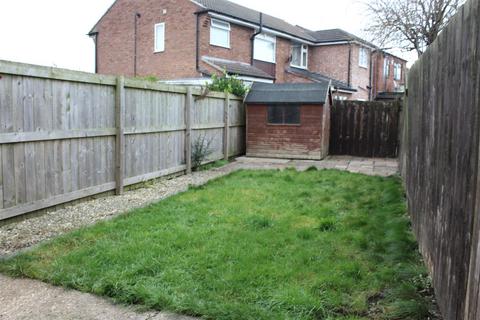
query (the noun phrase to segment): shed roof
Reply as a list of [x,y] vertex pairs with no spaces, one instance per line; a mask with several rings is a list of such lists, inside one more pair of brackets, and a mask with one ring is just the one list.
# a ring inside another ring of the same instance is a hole
[[284,83],[278,84],[254,83],[246,98],[245,102],[248,104],[291,104],[295,103],[304,104],[324,104],[328,96],[330,82],[324,81],[325,82],[311,83]]

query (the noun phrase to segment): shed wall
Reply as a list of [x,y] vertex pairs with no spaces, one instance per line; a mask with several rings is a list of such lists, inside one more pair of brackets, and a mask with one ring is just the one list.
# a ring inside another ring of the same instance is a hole
[[272,125],[267,123],[268,105],[251,105],[247,106],[247,155],[255,157],[269,157],[299,159],[322,159],[327,155],[328,149],[328,134],[329,127],[328,118],[324,112],[328,107],[328,102],[327,106],[321,105],[301,105],[300,125]]

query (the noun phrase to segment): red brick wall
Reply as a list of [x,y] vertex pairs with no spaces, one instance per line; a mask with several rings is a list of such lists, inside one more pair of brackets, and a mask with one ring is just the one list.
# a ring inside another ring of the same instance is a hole
[[[396,57],[389,55],[385,55],[382,53],[376,53],[374,56],[374,71],[373,94],[374,98],[379,92],[395,92],[395,84],[400,85],[405,85],[406,70],[406,62]],[[400,80],[394,80],[394,63],[398,63],[402,65],[402,76]],[[386,56],[389,59],[390,71],[389,76],[385,79],[384,72],[384,62]]]
[[349,45],[333,45],[331,46],[326,46],[310,47],[310,53],[309,70],[313,72],[318,72],[343,82],[348,83]]
[[[162,79],[175,79],[196,76],[196,52],[195,48],[196,18],[194,14],[199,8],[190,1],[182,0],[118,0],[97,26],[97,31],[99,32],[97,44],[98,56],[98,72],[105,74],[121,74],[129,76],[134,76],[134,16],[137,11],[141,16],[138,22],[137,46],[138,50],[137,65],[137,76],[143,76],[154,75]],[[161,53],[154,53],[154,24],[166,22],[165,43],[165,51]],[[166,14],[162,13],[166,8]]]
[[359,66],[360,45],[352,45],[352,53],[351,57],[352,61],[351,68],[351,83],[354,88],[357,89],[357,93],[352,94],[352,99],[357,99],[368,100],[370,91],[370,66],[371,52],[368,48],[369,61],[368,59],[368,67],[366,68]]
[[[249,105],[247,108],[247,155],[255,156],[289,158],[312,159],[320,159],[326,156],[328,152],[328,125],[327,120],[324,116],[324,106],[314,105],[307,105],[301,106],[301,125],[269,125],[267,122],[267,106],[263,105]],[[325,147],[325,141],[327,141],[327,145]]]
[[[349,96],[349,99],[363,99],[367,100],[369,97],[370,71],[370,65],[367,69],[359,66],[359,52],[360,46],[355,44],[342,44],[340,45],[333,45],[313,47],[311,49],[311,57],[309,63],[309,70],[313,72],[318,72],[337,80],[339,80],[349,84],[358,91]],[[349,73],[349,58],[350,46],[351,48],[351,65],[350,76]]]
[[236,61],[251,63],[251,43],[250,38],[254,33],[253,29],[237,25],[230,23],[231,28],[230,37],[230,49],[226,48],[210,45],[210,23],[211,17],[207,14],[202,14],[200,18],[200,56],[207,56]]

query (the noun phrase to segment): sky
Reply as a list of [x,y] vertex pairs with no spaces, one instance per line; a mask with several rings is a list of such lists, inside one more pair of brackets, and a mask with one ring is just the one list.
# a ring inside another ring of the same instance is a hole
[[[90,72],[94,72],[94,45],[92,40],[86,35],[93,26],[114,1],[110,0],[0,0],[0,60],[6,60],[57,67]],[[364,38],[365,17],[363,0],[261,0],[233,0],[233,2],[252,8],[313,30],[317,30],[333,28],[341,28]],[[408,60],[412,60],[412,55],[393,52],[404,57]]]

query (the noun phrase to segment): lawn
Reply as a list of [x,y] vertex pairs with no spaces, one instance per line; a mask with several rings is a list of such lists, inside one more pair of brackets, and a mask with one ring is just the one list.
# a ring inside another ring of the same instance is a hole
[[430,307],[422,295],[428,283],[409,225],[401,183],[398,177],[383,178],[330,170],[298,172],[294,170],[279,171],[239,171],[145,208],[136,210],[118,218],[62,236],[31,251],[0,262],[0,272],[39,279],[50,283],[110,297],[119,302],[213,319],[425,319]]

